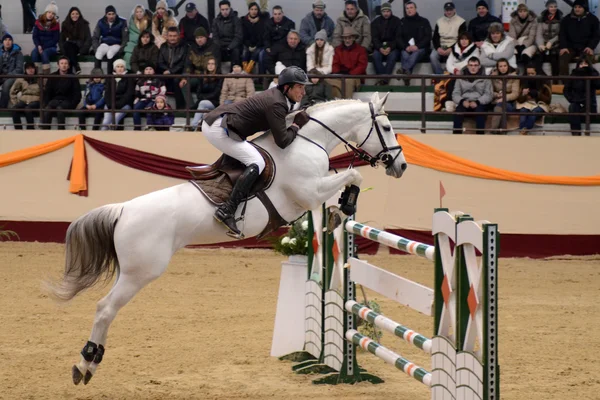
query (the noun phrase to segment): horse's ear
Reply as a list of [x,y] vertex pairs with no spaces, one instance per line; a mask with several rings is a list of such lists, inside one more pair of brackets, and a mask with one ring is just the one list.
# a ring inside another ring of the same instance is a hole
[[381,100],[380,98],[381,106],[382,108],[385,104],[387,100],[390,93],[391,92],[387,92],[383,98]]
[[378,92],[374,92],[371,98],[371,102],[374,104],[378,104],[380,101],[379,97],[379,93]]

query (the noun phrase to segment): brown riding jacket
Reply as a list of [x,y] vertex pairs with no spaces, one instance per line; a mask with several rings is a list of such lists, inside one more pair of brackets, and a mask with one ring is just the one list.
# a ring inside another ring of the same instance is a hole
[[286,97],[279,89],[275,87],[235,103],[220,106],[206,115],[205,120],[208,125],[212,125],[220,116],[225,116],[221,125],[225,129],[236,134],[243,140],[259,131],[265,131],[270,129],[276,144],[281,148],[286,148],[295,139],[298,129],[294,126],[286,127],[286,116],[290,111]]

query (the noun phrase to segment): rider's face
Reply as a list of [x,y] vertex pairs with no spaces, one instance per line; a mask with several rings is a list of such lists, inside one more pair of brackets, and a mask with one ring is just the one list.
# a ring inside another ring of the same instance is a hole
[[300,84],[295,84],[288,90],[287,94],[290,99],[291,100],[297,103],[301,101],[303,96],[305,95],[305,86]]

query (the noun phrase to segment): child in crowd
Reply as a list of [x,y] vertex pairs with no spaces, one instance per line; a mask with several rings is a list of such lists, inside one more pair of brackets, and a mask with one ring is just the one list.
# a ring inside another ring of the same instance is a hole
[[147,114],[147,130],[165,131],[169,131],[171,125],[173,125],[175,118],[171,108],[168,104],[165,96],[161,94],[161,95],[156,96],[154,104],[150,109],[154,111],[159,110],[164,110],[165,112],[160,113],[156,112]]
[[[158,95],[166,95],[166,87],[163,81],[162,81],[157,78],[148,77],[147,75],[155,75],[155,70],[154,65],[148,64],[144,70],[144,77],[140,78],[137,82],[135,89],[136,94],[134,102],[134,110],[140,110],[152,107]],[[135,126],[133,130],[141,130],[141,115],[139,112],[135,112],[133,116]]]
[[[104,110],[105,103],[105,99],[104,95],[105,91],[105,86],[101,77],[104,71],[100,68],[94,68],[91,72],[92,78],[87,82],[84,97],[82,110]],[[86,118],[90,116],[94,116],[94,124],[92,130],[99,130],[103,119],[103,113],[99,112],[97,113],[83,113],[79,114],[79,129],[86,130]]]

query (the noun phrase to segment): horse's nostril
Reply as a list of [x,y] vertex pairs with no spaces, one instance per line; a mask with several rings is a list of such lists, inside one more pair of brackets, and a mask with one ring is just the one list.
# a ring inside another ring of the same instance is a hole
[[401,166],[401,170],[404,171],[405,171],[407,167],[407,163],[402,163]]

